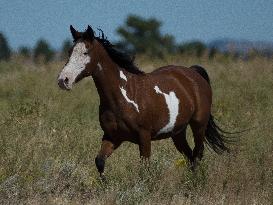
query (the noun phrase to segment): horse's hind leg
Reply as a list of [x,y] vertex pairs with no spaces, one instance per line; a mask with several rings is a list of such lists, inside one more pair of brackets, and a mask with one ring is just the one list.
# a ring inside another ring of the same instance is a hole
[[193,157],[192,150],[189,145],[186,139],[186,127],[184,130],[173,136],[172,137],[174,144],[178,151],[186,156],[190,162],[191,163],[193,163]]
[[206,129],[206,125],[205,123],[201,123],[193,121],[191,121],[190,124],[193,134],[195,146],[193,150],[193,159],[195,163],[197,157],[200,161],[202,159],[203,155],[204,147],[205,133]]

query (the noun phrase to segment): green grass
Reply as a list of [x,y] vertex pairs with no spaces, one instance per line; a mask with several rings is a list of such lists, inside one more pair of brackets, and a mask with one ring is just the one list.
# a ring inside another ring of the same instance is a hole
[[102,133],[98,120],[98,111],[99,99],[93,83],[91,79],[86,79],[76,85],[71,92],[65,92],[59,89],[56,82],[57,75],[64,63],[55,63],[37,66],[30,64],[13,61],[9,63],[1,62],[0,67],[0,204],[14,203],[39,204],[191,204],[272,204],[273,198],[273,102],[273,61],[257,58],[250,61],[233,61],[229,59],[217,59],[213,61],[208,61],[204,59],[194,59],[176,56],[167,58],[163,61],[139,58],[138,63],[144,70],[149,71],[162,65],[171,64],[177,64],[189,66],[193,64],[202,64],[208,71],[212,82],[213,92],[213,113],[225,129],[232,131],[255,127],[242,135],[237,136],[238,140],[232,147],[232,153],[219,156],[207,150],[204,159],[195,173],[190,172],[186,166],[177,166],[176,162],[183,157],[175,148],[170,139],[152,143],[152,156],[149,170],[140,163],[138,149],[136,145],[125,143],[107,160],[106,169],[107,182],[100,182],[94,163],[94,159],[100,147]]

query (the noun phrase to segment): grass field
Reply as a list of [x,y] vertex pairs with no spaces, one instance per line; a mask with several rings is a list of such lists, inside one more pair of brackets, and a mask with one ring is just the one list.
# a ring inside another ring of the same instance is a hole
[[[190,172],[184,163],[183,157],[175,148],[170,139],[152,143],[152,156],[149,170],[140,163],[138,149],[136,145],[125,143],[108,159],[106,167],[107,182],[100,182],[94,163],[94,159],[100,146],[102,132],[98,120],[98,112],[99,98],[91,78],[82,81],[70,92],[66,92],[59,89],[56,83],[57,74],[62,67],[63,63],[59,62],[46,65],[35,65],[17,60],[8,63],[0,62],[0,204],[136,204],[273,204],[273,61],[260,58],[256,58],[249,61],[218,59],[211,61],[181,57],[170,57],[163,61],[138,58],[138,64],[143,70],[150,71],[159,66],[169,64],[177,64],[189,66],[193,64],[201,64],[207,69],[211,79],[214,94],[213,101],[213,113],[223,127],[231,131],[241,130],[251,127],[256,127],[240,135],[235,135],[237,142],[231,146],[232,153],[219,156],[206,149],[205,156],[203,160],[195,173]],[[189,140],[191,141],[191,134],[189,129]]]

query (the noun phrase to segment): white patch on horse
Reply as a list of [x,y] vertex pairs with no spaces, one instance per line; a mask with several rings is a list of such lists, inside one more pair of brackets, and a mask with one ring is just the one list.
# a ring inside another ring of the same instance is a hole
[[123,72],[124,71],[120,71],[120,78],[126,81],[127,81],[127,78]]
[[103,69],[100,63],[97,64],[99,68],[99,72],[100,71]]
[[122,87],[120,87],[121,92],[127,102],[133,104],[133,105],[136,109],[138,113],[139,111],[139,109],[137,104],[132,100],[131,100],[128,98],[126,90]]
[[155,86],[154,88],[156,92],[156,93],[164,95],[165,99],[169,112],[169,120],[168,124],[166,124],[162,129],[161,128],[157,134],[168,133],[172,131],[175,125],[177,116],[178,116],[179,106],[179,99],[178,99],[173,91],[169,92],[169,94],[164,93],[160,90],[158,86]]
[[71,55],[68,62],[63,69],[59,76],[59,79],[63,79],[68,78],[68,88],[72,89],[72,84],[74,83],[76,78],[85,68],[87,64],[91,61],[91,57],[87,54],[88,55],[84,54],[88,52],[88,50],[83,42],[78,42],[74,47]]

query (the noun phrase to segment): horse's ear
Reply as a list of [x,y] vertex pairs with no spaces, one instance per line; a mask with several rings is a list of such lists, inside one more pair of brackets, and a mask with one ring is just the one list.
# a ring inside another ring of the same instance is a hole
[[72,36],[75,42],[79,37],[79,32],[74,29],[72,25],[70,25],[70,29]]
[[92,40],[93,40],[95,36],[94,37],[94,32],[92,28],[88,25],[86,32],[86,33],[89,39],[90,38]]

